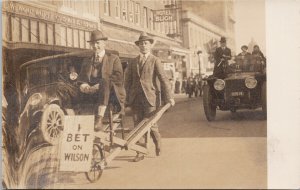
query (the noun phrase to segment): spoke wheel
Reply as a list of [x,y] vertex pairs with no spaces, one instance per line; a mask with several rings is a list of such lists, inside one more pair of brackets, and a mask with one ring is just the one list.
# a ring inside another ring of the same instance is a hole
[[104,157],[104,155],[101,147],[97,144],[93,144],[92,157],[91,167],[89,172],[85,172],[86,178],[92,183],[93,183],[100,179],[101,176],[103,172],[103,168],[101,168],[101,162],[103,161]]
[[52,144],[56,144],[58,143],[63,131],[64,127],[64,113],[60,107],[58,105],[54,104],[50,104],[44,111],[42,115],[41,124],[41,128],[44,139],[48,142]]

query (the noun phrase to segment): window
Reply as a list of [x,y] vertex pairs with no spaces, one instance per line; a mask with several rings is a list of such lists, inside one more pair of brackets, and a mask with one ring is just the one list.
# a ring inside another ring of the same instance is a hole
[[115,6],[116,16],[118,18],[120,18],[120,0],[116,0],[116,8]]
[[135,5],[135,16],[134,21],[135,19],[135,24],[139,25],[140,23],[140,5],[141,4],[137,3]]
[[126,21],[128,20],[127,15],[128,8],[127,3],[129,2],[125,1],[122,1],[122,18],[125,22]]
[[128,1],[129,16],[129,21],[133,23],[134,22],[134,18],[132,17],[134,17],[133,13],[134,9],[134,5],[133,1],[129,0],[131,1]]
[[104,14],[106,15],[110,15],[110,4],[109,0],[104,0]]
[[154,20],[153,10],[150,10],[149,24],[149,28],[152,30],[154,30],[155,29]]
[[147,9],[145,6],[143,9],[143,14],[144,12],[143,16],[144,28],[148,28],[148,22]]

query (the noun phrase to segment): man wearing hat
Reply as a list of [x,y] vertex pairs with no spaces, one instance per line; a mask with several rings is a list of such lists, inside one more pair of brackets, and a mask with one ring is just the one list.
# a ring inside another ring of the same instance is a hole
[[251,54],[246,50],[248,50],[248,46],[245,45],[241,46],[241,48],[242,52],[238,54],[236,58],[236,62],[238,63],[238,67],[239,67],[244,70],[246,69],[250,69],[248,67],[250,66]]
[[[127,68],[125,80],[125,86],[127,93],[127,103],[132,109],[134,113],[134,121],[136,125],[145,118],[150,116],[155,113],[156,110],[160,103],[160,94],[163,94],[166,99],[165,102],[170,102],[173,107],[175,104],[170,88],[170,83],[163,69],[163,65],[159,59],[155,56],[151,54],[151,50],[152,46],[154,40],[149,36],[143,32],[135,43],[140,49],[140,53],[134,60]],[[156,147],[156,155],[159,156],[161,152],[161,137],[157,125],[154,125],[151,129],[150,134]],[[134,160],[135,161],[139,161],[143,159],[145,155],[139,155],[139,152]]]
[[215,60],[216,60],[214,68],[213,75],[218,78],[224,79],[225,77],[225,68],[228,64],[228,60],[232,59],[231,58],[231,50],[227,47],[226,46],[226,39],[225,37],[221,37],[220,44],[222,45],[216,49],[214,56]]
[[95,131],[102,130],[102,120],[107,106],[110,101],[118,102],[119,110],[123,114],[125,99],[126,95],[124,85],[123,69],[119,58],[115,55],[109,53],[105,51],[105,48],[107,37],[105,37],[101,31],[97,30],[91,32],[90,41],[88,41],[93,49],[94,53],[91,57],[85,59],[83,62],[80,73],[78,77],[79,89],[82,94],[84,99],[92,99],[93,103],[97,106],[97,112],[95,115]]

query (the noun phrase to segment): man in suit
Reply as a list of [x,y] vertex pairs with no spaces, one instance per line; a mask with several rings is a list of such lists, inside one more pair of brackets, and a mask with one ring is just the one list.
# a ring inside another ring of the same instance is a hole
[[124,113],[124,106],[126,94],[125,92],[124,83],[123,70],[122,65],[118,56],[105,52],[105,44],[107,39],[100,30],[96,30],[91,33],[91,36],[89,42],[95,53],[90,57],[85,59],[83,62],[80,73],[78,77],[78,82],[80,91],[82,94],[83,99],[91,99],[97,107],[97,112],[95,115],[95,131],[102,130],[102,120],[104,116],[105,111],[109,101],[117,102],[120,109],[118,110],[122,113]]
[[[160,103],[159,101],[161,94],[166,98],[165,102],[170,102],[173,107],[175,104],[170,88],[170,84],[168,79],[163,69],[163,65],[159,59],[155,56],[151,54],[152,44],[154,40],[145,33],[142,33],[139,38],[135,43],[139,47],[140,51],[140,55],[135,58],[135,59],[127,68],[125,80],[125,86],[127,93],[127,103],[132,109],[134,113],[134,121],[136,125],[145,118],[150,116],[155,113],[156,110]],[[154,125],[151,129],[150,134],[156,147],[156,155],[159,156],[161,152],[161,137],[157,125]],[[135,161],[139,161],[143,159],[145,155],[139,155],[139,152],[134,160]]]
[[221,42],[221,47],[218,47],[215,52],[214,57],[216,62],[215,63],[214,68],[213,75],[218,78],[223,79],[225,78],[225,69],[228,64],[228,60],[232,59],[231,58],[231,50],[227,47],[226,46],[226,39],[225,37],[221,37],[220,44]]

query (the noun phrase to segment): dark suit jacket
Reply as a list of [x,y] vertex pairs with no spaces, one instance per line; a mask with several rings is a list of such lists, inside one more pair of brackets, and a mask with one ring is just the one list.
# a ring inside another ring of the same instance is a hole
[[[102,63],[103,64],[102,69],[102,79],[112,86],[115,92],[123,112],[123,110],[126,97],[126,94],[124,86],[124,82],[123,69],[119,58],[115,55],[114,54],[106,53],[103,58]],[[79,84],[88,83],[89,85],[92,69],[92,65],[94,62],[94,56],[87,58],[83,61],[83,64],[81,68],[81,71],[78,78],[78,82]]]
[[140,56],[136,57],[133,62],[128,65],[126,73],[125,82],[125,86],[127,93],[127,100],[129,105],[132,105],[137,94],[139,88],[141,87],[148,101],[151,106],[158,106],[158,101],[160,94],[163,94],[164,98],[168,100],[172,98],[172,94],[170,88],[170,83],[165,74],[161,61],[154,55],[150,54],[147,59],[143,66],[141,73],[139,67]]
[[220,47],[218,47],[215,52],[215,55],[214,55],[216,62],[215,64],[218,65],[220,63],[222,56],[222,55],[229,56],[229,58],[226,58],[225,61],[222,62],[227,63],[230,58],[231,60],[231,51],[227,46],[224,50]]

